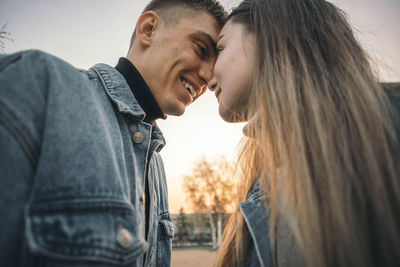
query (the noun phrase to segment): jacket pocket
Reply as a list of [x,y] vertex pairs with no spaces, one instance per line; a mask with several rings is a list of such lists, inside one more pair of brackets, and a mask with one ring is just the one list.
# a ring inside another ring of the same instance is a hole
[[174,227],[169,213],[166,213],[159,216],[158,238],[157,265],[155,266],[162,267],[167,267],[171,266],[171,257],[172,243],[172,239],[174,236]]
[[129,203],[114,201],[88,201],[86,200],[81,202],[77,201],[59,201],[33,205],[27,208],[26,213],[26,237],[29,250],[36,256],[65,261],[91,262],[96,263],[104,263],[124,265],[134,261],[140,254],[144,253],[147,245],[140,233],[141,226],[139,224],[133,208]]
[[167,219],[162,219],[159,223],[161,229],[159,231],[159,235],[160,239],[171,238],[175,237],[174,236],[174,227],[173,222]]

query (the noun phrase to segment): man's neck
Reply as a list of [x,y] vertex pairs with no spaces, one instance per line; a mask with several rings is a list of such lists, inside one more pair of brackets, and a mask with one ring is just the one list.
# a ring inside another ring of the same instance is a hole
[[127,82],[131,90],[139,104],[146,114],[144,121],[153,124],[157,119],[161,118],[165,119],[166,117],[162,112],[151,91],[144,79],[135,66],[127,59],[121,57],[116,67],[115,67],[123,76]]

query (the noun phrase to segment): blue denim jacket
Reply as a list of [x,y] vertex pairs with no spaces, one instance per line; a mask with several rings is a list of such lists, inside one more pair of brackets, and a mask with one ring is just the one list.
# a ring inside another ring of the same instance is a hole
[[[171,239],[173,235],[173,226],[168,209],[166,180],[162,161],[159,152],[165,144],[163,136],[156,124],[151,125],[143,121],[145,114],[138,104],[126,82],[117,70],[105,64],[99,64],[87,71],[77,69],[55,57],[39,51],[26,51],[0,57],[0,266],[171,266]],[[144,186],[147,165],[150,197],[149,233],[147,242],[145,236]]]
[[248,195],[246,201],[239,203],[239,206],[250,234],[250,240],[247,252],[247,258],[245,266],[248,267],[272,267],[273,265],[270,245],[269,240],[269,216],[266,210],[262,189],[260,185],[260,181],[257,181]]

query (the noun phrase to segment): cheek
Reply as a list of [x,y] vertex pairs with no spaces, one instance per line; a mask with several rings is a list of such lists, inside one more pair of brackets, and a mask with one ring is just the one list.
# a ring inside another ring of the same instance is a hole
[[222,91],[220,97],[220,102],[219,104],[225,108],[226,108],[230,109],[234,107],[238,101],[239,98],[238,89],[237,85],[231,80],[230,79]]
[[234,63],[231,58],[230,51],[226,48],[225,50],[221,52],[219,56],[218,56],[214,66],[214,73],[217,79],[219,78],[228,77],[227,79],[228,81],[230,76],[231,78],[234,73],[231,72],[234,71],[239,67],[240,69],[240,64],[233,67]]
[[229,85],[221,92],[219,104],[220,109],[220,113],[224,113],[226,117],[228,113],[236,114],[240,116],[245,114],[247,110],[250,91],[251,90],[248,83],[243,83],[240,81],[235,79],[230,81]]

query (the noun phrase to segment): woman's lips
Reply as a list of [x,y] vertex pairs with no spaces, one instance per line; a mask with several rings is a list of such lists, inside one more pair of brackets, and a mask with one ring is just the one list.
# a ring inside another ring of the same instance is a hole
[[219,100],[219,96],[221,92],[221,89],[219,88],[215,91],[215,95],[218,100]]

